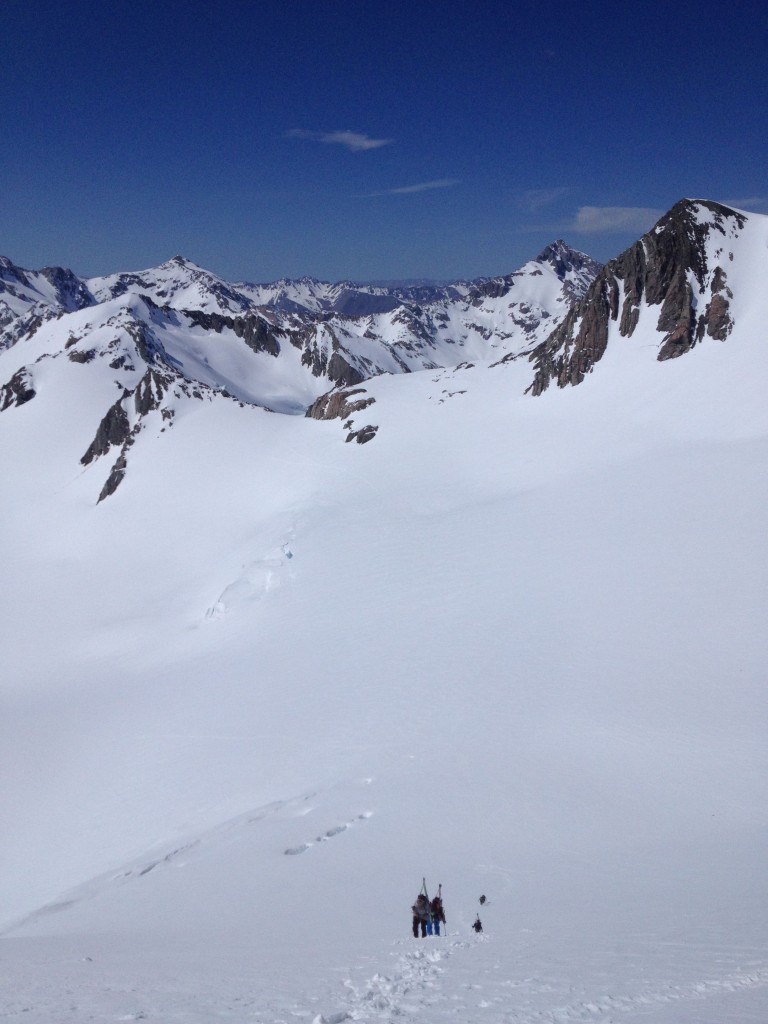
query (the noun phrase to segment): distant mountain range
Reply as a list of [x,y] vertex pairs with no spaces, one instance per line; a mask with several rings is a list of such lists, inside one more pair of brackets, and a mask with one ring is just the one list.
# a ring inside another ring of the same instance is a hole
[[[315,399],[334,385],[353,385],[381,373],[396,373],[454,365],[469,359],[486,360],[529,351],[563,320],[575,301],[584,295],[601,265],[558,241],[518,271],[507,276],[440,286],[385,287],[321,282],[312,278],[261,285],[231,284],[180,256],[152,269],[83,280],[60,268],[26,271],[5,258],[0,265],[0,350],[34,340],[41,359],[66,357],[81,362],[106,359],[111,370],[135,373],[138,364],[172,381],[222,390],[246,403],[260,405],[279,412],[303,413]],[[36,374],[27,361],[18,371],[30,382]],[[5,391],[4,403],[20,393],[18,381]],[[136,387],[132,377],[124,382],[129,391]]]
[[[65,362],[93,375],[94,393],[103,391],[102,408],[82,460],[86,464],[117,447],[120,453],[103,495],[123,478],[128,450],[148,415],[157,412],[170,425],[181,400],[232,400],[282,413],[349,419],[350,412],[370,404],[359,388],[378,375],[525,360],[533,363],[528,390],[538,396],[554,382],[561,387],[580,383],[604,357],[611,336],[630,338],[641,321],[655,320],[658,360],[679,357],[701,342],[722,342],[738,329],[738,305],[756,301],[754,263],[758,250],[753,240],[768,220],[711,202],[684,200],[676,204],[649,233],[605,266],[558,240],[522,268],[506,276],[440,285],[382,286],[322,282],[310,277],[261,285],[227,282],[179,255],[153,269],[82,280],[68,270],[55,267],[32,272],[0,258],[0,410],[30,402],[53,381],[50,368]],[[356,439],[369,440],[374,434],[367,427]]]

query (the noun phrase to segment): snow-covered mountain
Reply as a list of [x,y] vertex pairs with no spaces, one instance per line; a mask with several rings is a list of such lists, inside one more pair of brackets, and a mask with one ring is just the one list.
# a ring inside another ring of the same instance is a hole
[[[387,286],[362,284],[346,281],[331,283],[312,278],[284,279],[264,284],[230,283],[179,255],[157,268],[88,279],[84,284],[100,302],[126,294],[149,296],[157,305],[225,314],[240,314],[264,307],[285,313],[306,314],[335,314],[352,319],[394,312],[402,305],[421,307],[463,301],[475,302],[483,296],[501,297],[530,273],[543,274],[549,264],[568,295],[580,296],[601,267],[594,260],[558,241],[519,271],[504,277],[452,282],[444,285],[420,283]],[[510,296],[511,301],[534,301],[537,296],[557,305],[561,297],[550,289],[540,288],[528,295],[523,287],[521,296]]]
[[30,271],[17,267],[7,258],[0,256],[0,331],[19,317],[34,311],[40,316],[53,312],[70,312],[92,304],[94,300],[85,283],[70,271],[57,267],[47,267],[40,271]]
[[236,286],[227,282],[182,256],[178,255],[160,266],[143,271],[122,273],[88,279],[87,285],[97,300],[101,302],[127,295],[148,296],[155,304],[176,309],[186,309],[229,314],[240,314],[253,309],[256,304]]
[[[0,386],[0,409],[29,402],[38,394],[39,382],[67,362],[91,380],[87,393],[102,406],[94,408],[93,434],[80,457],[86,466],[102,455],[110,455],[113,468],[100,493],[106,498],[124,477],[128,454],[138,432],[153,418],[164,428],[171,426],[180,401],[219,397],[286,413],[303,413],[334,385],[353,386],[375,375],[433,369],[531,348],[553,324],[559,323],[588,286],[599,268],[593,261],[558,242],[512,276],[473,284],[460,299],[458,287],[425,307],[402,301],[386,312],[352,316],[336,312],[314,312],[299,303],[300,289],[293,289],[291,303],[298,312],[286,312],[279,301],[282,285],[271,296],[275,304],[256,306],[253,296],[178,257],[156,269],[78,283],[71,273],[46,271],[34,275],[5,262],[6,288],[13,289],[18,311],[0,336],[0,349],[6,349]],[[395,292],[381,290],[361,294],[395,301]],[[324,294],[351,295],[345,285]]]
[[[106,307],[99,323],[114,315],[116,303],[138,315],[135,299],[145,299],[183,330],[203,327],[212,336],[243,320],[242,331],[247,332],[247,321],[290,334],[292,344],[303,351],[314,375],[345,384],[379,373],[455,364],[468,354],[511,351],[539,339],[556,325],[586,290],[601,267],[588,257],[558,241],[521,269],[509,276],[444,286],[378,287],[341,283],[332,285],[308,278],[265,285],[231,284],[179,256],[154,269],[80,281],[69,271],[59,269],[30,272],[3,260],[0,296],[4,296],[4,332],[0,339],[0,347],[9,347],[19,339],[32,337],[42,320],[99,305]],[[69,325],[65,319],[59,332],[66,337]],[[191,323],[179,324],[179,317],[193,318]],[[88,323],[94,325],[99,317],[91,314]],[[341,369],[341,359],[351,365]]]
[[181,256],[177,256],[161,266],[138,272],[120,273],[101,278],[89,279],[88,284],[100,301],[127,293],[149,295],[156,303],[180,309],[194,309],[208,312],[241,313],[262,307],[293,313],[339,313],[352,316],[391,311],[404,301],[431,301],[451,295],[457,297],[465,293],[468,287],[460,284],[443,287],[386,287],[355,284],[351,282],[329,283],[310,277],[298,279],[283,279],[265,284],[229,283]]
[[[334,381],[303,362],[311,332],[348,323],[337,313],[185,309],[128,290],[65,312],[49,294],[46,314],[19,308],[0,354],[0,476],[3,492],[0,693],[0,1011],[10,1022],[78,1024],[90,1020],[221,1022],[463,1021],[469,1024],[755,1024],[768,1018],[766,649],[763,637],[768,601],[768,414],[762,388],[768,365],[762,285],[768,273],[768,219],[698,201],[681,204],[599,276],[572,316],[551,308],[558,273],[551,258],[493,293],[435,300],[453,303],[449,325],[474,315],[491,330],[482,358],[425,366],[427,347],[404,351],[349,329],[342,355],[412,360],[411,372],[378,372],[326,392],[341,421],[267,412],[281,366],[287,395],[313,397]],[[431,894],[442,882],[448,935],[413,940],[410,907],[425,877]],[[515,333],[502,315],[524,288],[533,315],[535,286],[556,330]],[[444,350],[480,345],[481,335],[471,329]]]

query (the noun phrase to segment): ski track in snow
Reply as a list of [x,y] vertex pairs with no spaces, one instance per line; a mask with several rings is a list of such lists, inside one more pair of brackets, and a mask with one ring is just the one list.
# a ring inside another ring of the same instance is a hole
[[352,820],[328,830],[311,841],[304,842],[298,846],[287,848],[284,852],[288,856],[298,855],[306,851],[316,844],[327,842],[330,839],[344,832],[358,822],[366,820],[372,816],[371,812],[364,812],[359,814]]
[[445,998],[439,990],[439,982],[444,969],[441,962],[458,950],[468,948],[469,942],[452,940],[448,945],[432,946],[430,940],[415,940],[424,943],[417,949],[398,954],[394,970],[387,974],[377,972],[361,984],[356,984],[349,978],[344,983],[347,990],[346,1008],[328,1015],[320,1014],[314,1018],[313,1024],[339,1024],[347,1020],[391,1020],[404,1015],[419,1013]]
[[241,573],[226,586],[216,600],[206,611],[205,620],[215,620],[223,618],[233,609],[249,601],[257,600],[281,586],[289,561],[294,557],[288,540],[278,548],[265,557],[257,559],[244,565]]
[[425,943],[417,949],[398,954],[394,970],[387,974],[377,972],[361,984],[345,981],[348,992],[345,1008],[335,1012],[317,1015],[311,1024],[340,1024],[344,1021],[396,1021],[403,1017],[419,1015],[422,1020],[498,1021],[507,1024],[611,1024],[619,1020],[653,1020],[653,1010],[670,1004],[704,1000],[712,996],[743,992],[768,985],[768,966],[739,969],[718,978],[709,977],[695,982],[649,987],[634,994],[606,994],[547,1007],[534,1004],[551,1001],[556,986],[539,976],[522,980],[505,980],[504,965],[494,960],[472,976],[475,980],[459,982],[444,976],[452,968],[447,959],[490,941],[486,934],[468,942],[450,936],[416,941]]

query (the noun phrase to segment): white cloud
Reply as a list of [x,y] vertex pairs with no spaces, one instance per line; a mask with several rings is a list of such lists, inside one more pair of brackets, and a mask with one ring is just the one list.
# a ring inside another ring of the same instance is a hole
[[570,230],[583,233],[607,233],[632,230],[643,233],[649,230],[658,219],[663,215],[664,211],[651,208],[629,207],[604,207],[584,206],[579,208],[575,222],[570,226]]
[[389,195],[396,195],[411,194],[434,189],[448,188],[459,184],[459,180],[452,178],[443,178],[385,190],[366,194],[359,198],[366,198]]
[[301,129],[291,129],[286,133],[286,137],[304,139],[326,143],[339,144],[354,152],[360,152],[378,148],[391,143],[393,139],[374,139],[365,134],[349,131],[343,131],[325,132]]

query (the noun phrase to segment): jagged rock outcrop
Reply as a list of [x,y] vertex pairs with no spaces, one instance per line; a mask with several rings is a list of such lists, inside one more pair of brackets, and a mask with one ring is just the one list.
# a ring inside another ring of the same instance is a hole
[[309,368],[315,377],[325,376],[335,384],[348,386],[360,383],[367,377],[358,367],[352,365],[332,329],[325,325],[322,331],[315,330],[306,343],[301,355],[301,363]]
[[104,500],[115,492],[125,476],[127,468],[127,441],[126,444],[126,449],[122,450],[111,470],[109,475],[101,491],[97,500],[97,504]]
[[[306,413],[306,417],[318,420],[345,419],[373,404],[376,400],[367,394],[364,388],[353,389],[343,388],[339,390],[333,390],[319,397],[309,408]],[[366,398],[354,399],[354,395],[366,395]]]
[[98,426],[95,437],[80,460],[81,464],[88,465],[98,457],[107,454],[112,446],[122,446],[129,436],[131,431],[129,418],[124,406],[131,393],[126,391],[121,398],[110,407]]
[[97,354],[95,349],[87,349],[85,350],[76,350],[69,353],[68,356],[69,360],[73,362],[83,364],[91,362],[95,359]]
[[193,399],[209,401],[220,398],[232,401],[233,397],[223,390],[215,390],[201,383],[188,381],[170,368],[153,365],[148,367],[133,389],[125,389],[122,395],[109,409],[100,422],[93,440],[80,460],[86,466],[117,447],[120,451],[99,497],[98,502],[114,493],[126,474],[128,464],[127,455],[152,413],[159,413],[162,431],[172,424],[175,416],[174,404],[179,400]]
[[[642,304],[660,307],[655,329],[663,333],[657,358],[661,361],[684,354],[706,335],[723,341],[733,327],[729,312],[731,295],[723,266],[711,262],[723,255],[724,247],[715,248],[713,243],[744,228],[745,218],[740,213],[713,202],[681,200],[644,237],[604,267],[582,299],[559,326],[530,356],[536,370],[530,393],[540,395],[553,380],[561,387],[580,383],[602,357],[608,343],[610,322],[617,322],[620,335],[631,336],[638,325]],[[708,290],[711,297],[705,308],[699,307]]]
[[364,444],[369,442],[375,437],[378,430],[378,426],[369,424],[357,430],[349,432],[345,440],[347,442],[355,441],[359,444]]
[[[321,396],[311,405],[306,414],[307,417],[320,420],[344,419],[343,427],[348,431],[345,442],[354,441],[363,445],[373,439],[379,429],[377,425],[367,424],[357,429],[353,428],[353,416],[375,403],[375,399],[367,393],[365,388],[338,388]],[[366,396],[356,399],[357,395]]]
[[164,397],[171,387],[172,381],[169,377],[159,372],[155,368],[149,367],[136,386],[133,393],[135,412],[139,417],[146,416],[151,412],[162,408]]
[[31,376],[27,368],[22,368],[14,374],[8,382],[0,388],[0,412],[12,406],[21,406],[35,398],[36,393]]
[[248,315],[237,317],[231,317],[216,313],[208,313],[192,310],[184,310],[183,315],[196,326],[219,334],[226,328],[231,329],[236,336],[242,339],[253,352],[265,352],[275,357],[279,357],[281,349],[279,338],[286,333],[269,324],[259,315]]
[[727,275],[721,267],[717,267],[713,276],[711,287],[712,298],[706,307],[704,319],[706,326],[706,333],[714,339],[723,341],[727,338],[733,327],[733,321],[730,315],[730,301],[734,296],[727,284]]
[[[172,419],[173,411],[162,407],[163,399],[169,388],[170,381],[153,367],[149,367],[132,392],[126,390],[118,401],[112,405],[100,423],[93,441],[80,460],[83,465],[88,465],[98,457],[108,454],[113,447],[120,447],[120,452],[100,493],[97,504],[115,492],[125,476],[127,469],[127,454],[141,428],[143,418],[151,412],[160,409],[165,419]],[[132,427],[128,407],[132,403],[136,421]]]
[[70,312],[86,308],[95,304],[96,300],[84,282],[80,279],[69,269],[58,267],[44,267],[39,274],[48,281],[53,289],[56,303],[62,310]]

